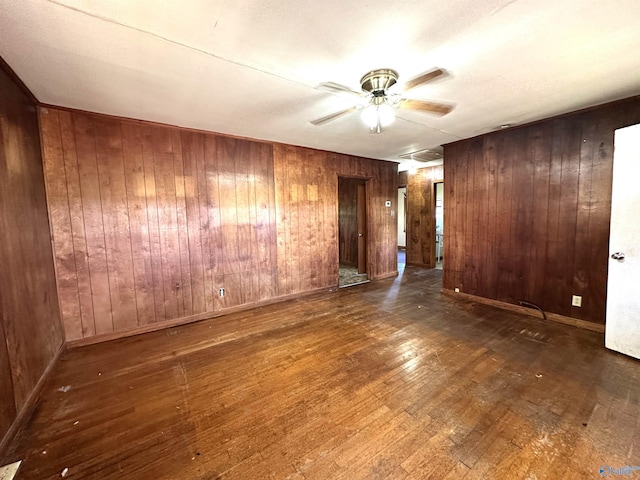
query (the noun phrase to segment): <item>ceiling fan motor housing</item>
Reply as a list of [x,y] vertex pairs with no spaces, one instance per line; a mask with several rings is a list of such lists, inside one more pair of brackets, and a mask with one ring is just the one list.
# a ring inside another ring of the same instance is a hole
[[367,73],[360,80],[362,90],[373,95],[375,97],[382,97],[385,95],[385,91],[396,83],[398,78],[398,74],[395,70],[389,69],[378,69]]

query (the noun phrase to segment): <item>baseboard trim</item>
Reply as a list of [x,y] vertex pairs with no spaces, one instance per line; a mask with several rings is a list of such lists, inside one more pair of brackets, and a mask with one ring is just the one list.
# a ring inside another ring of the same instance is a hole
[[379,280],[394,277],[398,276],[398,271],[394,271],[378,276],[370,278],[373,280]]
[[[445,295],[491,306],[535,317],[541,319],[541,313],[537,310],[496,300],[459,292],[444,288],[440,291]],[[546,319],[554,322],[572,326],[583,329],[604,333],[605,329],[604,325],[565,316],[549,312],[545,312]]]
[[4,455],[7,448],[25,421],[32,413],[45,385],[49,379],[53,371],[66,347],[65,343],[63,342],[43,373],[32,391],[27,398],[23,406],[18,413],[16,417],[0,442],[0,458]]
[[406,262],[405,264],[406,266],[410,266],[427,269],[433,269],[436,267],[434,266],[429,264],[412,262]]
[[72,349],[80,347],[129,337],[192,323],[204,320],[212,319],[234,313],[241,312],[263,306],[303,297],[322,292],[333,292],[337,290],[338,286],[336,285],[331,287],[323,287],[299,293],[290,294],[269,299],[228,308],[213,312],[209,312],[147,325],[124,331],[98,335],[86,338],[67,341],[66,345],[68,349]]

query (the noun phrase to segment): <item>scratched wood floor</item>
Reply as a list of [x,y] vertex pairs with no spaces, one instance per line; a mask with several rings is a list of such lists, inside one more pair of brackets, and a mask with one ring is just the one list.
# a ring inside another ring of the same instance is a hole
[[19,434],[3,461],[24,460],[16,479],[88,479],[345,479],[600,478],[600,466],[619,467],[640,465],[640,364],[635,360],[604,350],[602,335],[441,296],[441,271],[408,267],[400,277],[321,294],[177,328],[69,351],[63,356],[29,424]]

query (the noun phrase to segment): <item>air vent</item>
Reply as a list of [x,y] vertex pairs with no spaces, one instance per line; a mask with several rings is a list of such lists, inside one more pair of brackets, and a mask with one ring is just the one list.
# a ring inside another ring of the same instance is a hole
[[406,160],[413,160],[421,162],[429,162],[443,159],[443,151],[442,147],[438,147],[430,149],[426,149],[408,153],[399,155],[400,158]]

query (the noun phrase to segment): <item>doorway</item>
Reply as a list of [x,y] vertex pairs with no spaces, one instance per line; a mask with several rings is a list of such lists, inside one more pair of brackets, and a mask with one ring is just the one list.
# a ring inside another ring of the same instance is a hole
[[367,249],[368,239],[367,232],[368,228],[367,217],[367,179],[346,177],[338,177],[338,212],[339,272],[339,286],[343,287],[356,285],[368,282],[368,274]]
[[406,248],[406,213],[407,191],[407,187],[399,187],[398,190],[397,211],[398,227],[398,248]]
[[398,235],[398,271],[403,271],[406,263],[406,243],[407,217],[406,213],[407,197],[407,186],[398,187],[397,211]]
[[435,269],[442,269],[443,265],[444,251],[443,247],[444,245],[444,182],[437,182],[435,185]]

